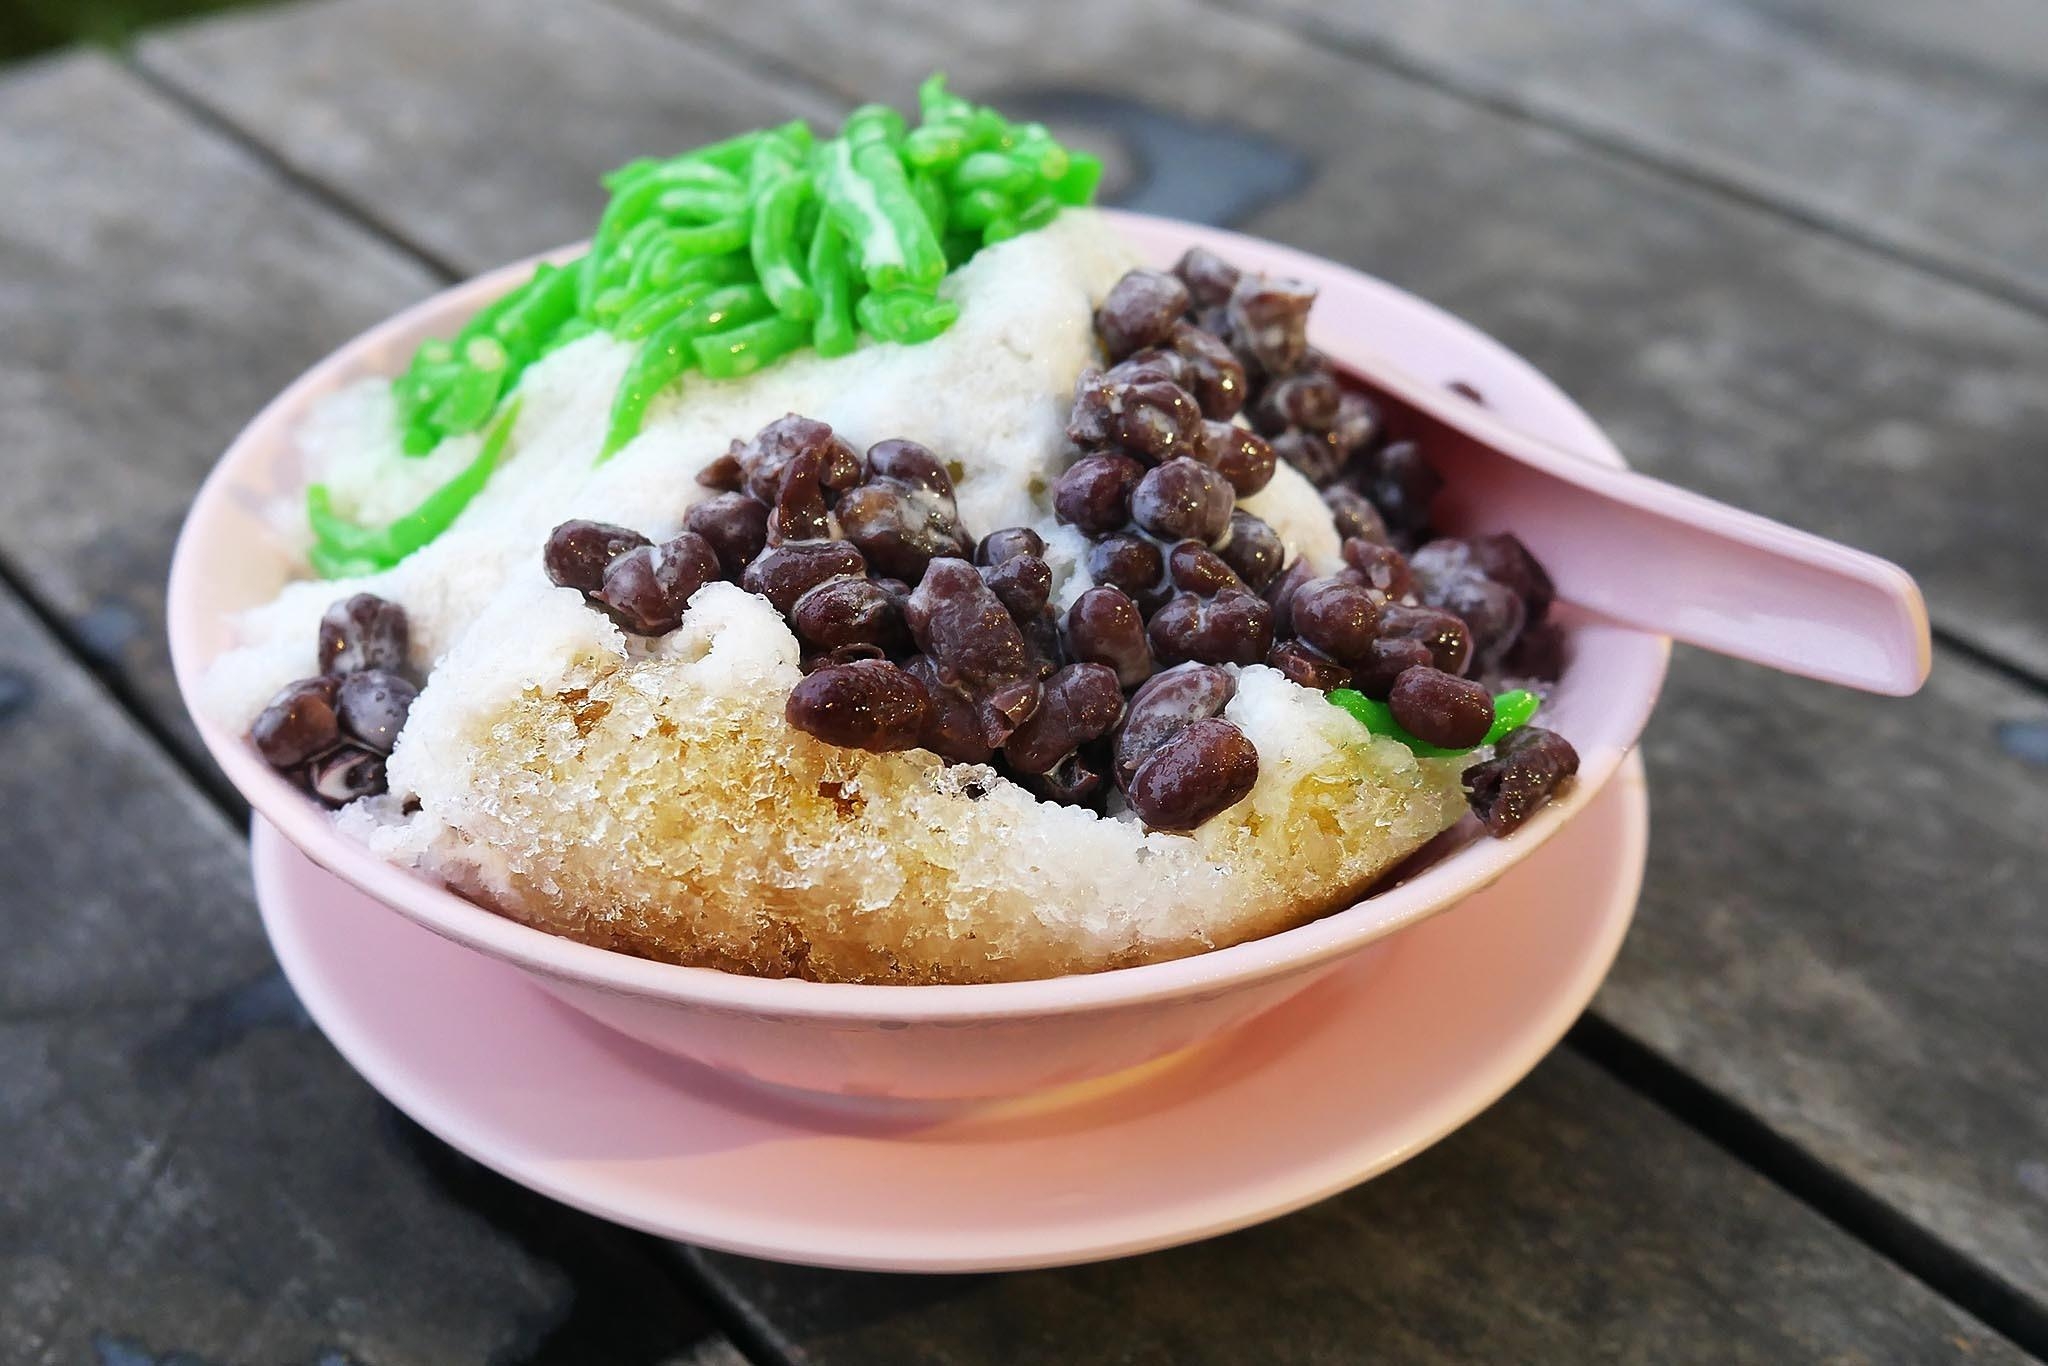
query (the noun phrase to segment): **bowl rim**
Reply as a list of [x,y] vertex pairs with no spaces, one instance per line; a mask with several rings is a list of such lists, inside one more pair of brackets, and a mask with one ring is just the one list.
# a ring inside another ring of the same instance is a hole
[[[252,452],[270,449],[312,400],[371,368],[364,358],[456,318],[520,281],[540,261],[560,261],[582,250],[580,243],[537,254],[448,287],[361,332],[300,375],[250,419],[209,473],[191,503],[174,549],[165,601],[169,643],[177,686],[205,747],[249,805],[317,864],[394,910],[447,938],[541,976],[634,997],[775,1016],[877,1021],[984,1020],[1109,1010],[1170,998],[1204,995],[1315,968],[1445,909],[1502,876],[1588,806],[1633,749],[1661,689],[1671,645],[1667,638],[1612,628],[1635,644],[1636,681],[1625,693],[1633,704],[1615,729],[1632,737],[1508,839],[1481,839],[1453,852],[1407,881],[1288,930],[1178,959],[1057,977],[975,984],[870,984],[762,977],[667,963],[583,943],[515,921],[413,871],[386,862],[340,832],[330,817],[260,759],[247,741],[212,722],[195,700],[211,655],[203,642],[214,608],[205,607],[201,545],[213,520],[227,513],[235,474]],[[1102,210],[1104,217],[1139,244],[1218,245],[1307,276],[1341,280],[1432,313],[1460,343],[1495,355],[1584,424],[1584,457],[1620,468],[1627,463],[1590,417],[1541,371],[1486,333],[1405,290],[1350,267],[1244,234],[1126,211]],[[1342,363],[1342,345],[1325,347]]]

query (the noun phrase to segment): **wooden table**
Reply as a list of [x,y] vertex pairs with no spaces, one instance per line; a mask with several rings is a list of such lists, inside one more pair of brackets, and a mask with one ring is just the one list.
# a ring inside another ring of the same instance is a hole
[[[130,55],[66,54],[0,76],[0,924],[0,1360],[74,1362],[586,1362],[2005,1361],[2048,1356],[2048,219],[2048,23],[2039,7],[1790,0],[1481,0],[1360,12],[1302,0],[728,5],[711,0],[327,0],[159,31]],[[160,616],[167,549],[195,483],[246,416],[304,365],[363,326],[447,281],[584,232],[613,163],[795,115],[825,120],[942,66],[968,91],[1034,110],[1109,153],[1123,201],[1236,225],[1362,266],[1467,316],[1547,367],[1647,469],[1902,560],[1928,589],[1939,643],[1932,682],[1913,702],[1866,700],[1682,651],[1648,739],[1655,840],[1641,916],[1611,980],[1567,1044],[1487,1115],[1390,1175],[1285,1220],[1199,1246],[1089,1269],[926,1280],[799,1270],[660,1244],[575,1215],[467,1163],[393,1114],[310,1028],[271,963],[250,902],[241,807],[199,752],[169,680]]]

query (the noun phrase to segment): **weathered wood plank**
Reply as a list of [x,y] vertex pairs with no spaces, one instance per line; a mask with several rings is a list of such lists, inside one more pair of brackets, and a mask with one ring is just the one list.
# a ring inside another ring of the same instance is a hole
[[0,1360],[111,1360],[120,1349],[205,1360],[309,1363],[329,1351],[374,1363],[507,1359],[551,1345],[557,1359],[662,1360],[710,1337],[704,1319],[642,1242],[474,1170],[394,1117],[313,1031],[270,962],[248,890],[241,839],[10,596],[0,591],[0,882],[0,931],[9,947],[0,980]]
[[829,114],[830,105],[786,82],[773,82],[676,40],[634,15],[592,0],[507,6],[464,0],[451,5],[357,4],[282,7],[241,18],[166,31],[138,48],[138,60],[258,135],[294,165],[347,193],[444,258],[475,271],[588,235],[604,202],[599,175],[636,156],[689,147],[769,122]]
[[1492,0],[1455,6],[1314,4],[1307,0],[1227,0],[1236,8],[1290,23],[1314,39],[1333,38],[1368,56],[1742,191],[1864,239],[2048,307],[2048,224],[2024,207],[2028,188],[2048,184],[2048,13],[2028,0],[1982,0],[1936,8],[1901,0],[1845,5],[1803,0],[1702,3],[1698,0]]
[[1097,1266],[1016,1275],[909,1279],[798,1269],[696,1251],[690,1255],[798,1366],[911,1365],[986,1361],[1176,1363],[1445,1362],[1709,1362],[2017,1360],[2020,1354],[1769,1186],[1582,1061],[1557,1056],[1477,1122],[1391,1174],[1286,1219],[1205,1244]]
[[[2024,385],[2027,369],[2048,359],[2048,329],[2020,314],[1531,133],[1525,127],[1312,51],[1283,32],[1157,2],[1089,20],[1089,44],[1066,43],[1078,13],[1014,14],[907,3],[866,8],[857,26],[820,9],[797,23],[846,35],[831,51],[777,51],[838,93],[900,93],[922,71],[944,64],[971,87],[1132,89],[1161,109],[1243,125],[1312,152],[1323,169],[1313,188],[1257,218],[1255,227],[1369,265],[1447,301],[1544,361],[1666,472],[1773,511],[1789,511],[1903,556],[1934,581],[1948,619],[2026,595],[1997,562],[2032,541],[2043,476],[2007,425],[2048,400]],[[1837,829],[1786,823],[1836,763],[1839,740],[1787,726],[1761,765],[1749,750],[1660,743],[1660,802],[1680,803],[1658,834],[1662,876],[1622,981],[1641,970],[1644,989],[1614,997],[1618,1018],[1714,1077],[1718,1085],[2038,1294],[2048,1283],[2038,1261],[2048,1236],[2012,1192],[2012,1165],[2044,1132],[2039,1110],[1997,1102],[2000,1079],[2035,1071],[2019,984],[1959,1001],[1952,984],[2014,971],[2040,943],[1941,935],[1938,907],[1961,885],[1974,905],[1994,902],[2004,885],[1972,882],[1968,868],[2038,869],[2024,824],[1956,833],[1957,870],[1906,859],[1918,813],[1871,796],[1850,808],[1869,885],[1897,885],[1899,933],[1856,957],[1854,906],[1808,907],[1793,872],[1838,855]],[[1971,1120],[1975,1146],[1949,1151],[1953,1130],[1901,1131],[1881,1115],[1898,1061],[1841,998],[1794,992],[1781,1006],[1812,1021],[1795,1070],[1767,1032],[1744,1030],[1798,983],[1727,971],[1693,984],[1693,994],[1717,996],[1714,1032],[1685,1032],[1657,1015],[1662,977],[1689,971],[1689,897],[1719,876],[1752,878],[1728,942],[1810,920],[1817,977],[1835,970],[1911,985],[1936,961],[1942,974],[1911,993],[1903,1019],[1927,1041],[1909,1088]],[[208,28],[200,62],[178,37],[147,50],[148,60],[256,127],[319,127],[342,112],[299,109],[305,53],[368,69],[387,61],[393,33],[423,45],[432,14],[486,53],[465,70],[518,66],[519,26],[479,7],[417,15],[391,4],[363,2]],[[1977,736],[2030,703],[2022,692],[1973,676],[1914,708],[1845,700],[1725,666],[1707,666],[1706,680],[1736,679],[1742,706],[1765,711],[1849,705],[1865,756],[1922,776],[1948,770],[1951,742],[1927,738],[1928,708]],[[1712,843],[1725,868],[1678,848],[1738,790],[1776,814],[1746,827],[1754,844]],[[572,53],[579,68],[641,71],[656,40],[637,34],[630,62],[598,42],[593,24]],[[1861,1102],[1818,1116],[1782,1101],[1817,1075]],[[303,132],[285,143],[285,155],[366,194]],[[714,23],[764,45],[782,31],[751,11],[721,10]],[[502,98],[486,83],[440,90],[442,117]],[[412,228],[435,222],[426,189],[378,206]],[[346,118],[377,127],[391,156],[403,156],[401,127],[351,103]],[[1708,702],[1681,671],[1668,716]],[[2002,788],[2021,820],[2043,813],[2038,797]],[[467,161],[429,166],[417,182],[467,174]],[[1982,1072],[1956,1077],[1946,1055],[1986,1058]],[[1940,1174],[1915,1197],[1900,1170]],[[1229,81],[1180,80],[1189,69],[1235,73]]]
[[1690,653],[1681,656],[1645,746],[1656,813],[1642,917],[1597,1005],[1602,1014],[1768,1120],[1814,1154],[2045,1303],[2048,1296],[2048,1024],[2041,1009],[2048,970],[2048,764],[2008,741],[2013,723],[2048,727],[2048,700],[1957,658],[1943,658],[1923,695],[1906,702],[1870,699]]
[[[827,0],[776,14],[691,0],[641,0],[703,32],[729,34],[853,98],[897,93],[941,65],[969,88],[985,91],[1110,90],[1199,121],[1239,125],[1308,153],[1319,172],[1311,187],[1249,220],[1251,230],[1357,264],[1442,303],[1523,351],[1580,398],[1642,467],[1713,495],[1878,551],[1918,574],[1946,628],[2048,673],[2048,604],[2012,569],[2034,555],[2048,480],[2034,433],[2048,416],[2048,322],[1789,224],[1311,45],[1284,31],[1176,0],[1102,10],[1078,0],[1049,7],[957,10],[930,0],[874,0],[854,22]],[[789,49],[781,34],[837,23],[847,41]]]
[[162,625],[162,591],[170,547],[192,491],[237,429],[293,375],[355,331],[434,287],[430,274],[312,203],[103,57],[79,54],[8,74],[0,93],[0,317],[0,444],[8,483],[0,504],[0,558],[95,655],[129,681],[159,720],[198,753],[171,682]]
[[0,1018],[25,1018],[48,1012],[147,1006],[186,1001],[226,989],[267,969],[270,960],[260,928],[248,912],[246,860],[217,813],[193,787],[174,779],[159,748],[118,715],[91,679],[51,652],[48,642],[12,599],[0,598],[0,827],[0,918],[7,948],[0,956]]

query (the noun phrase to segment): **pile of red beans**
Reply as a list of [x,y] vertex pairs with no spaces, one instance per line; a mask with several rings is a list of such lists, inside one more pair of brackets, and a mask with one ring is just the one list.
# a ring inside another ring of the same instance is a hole
[[332,604],[317,629],[320,673],[288,685],[273,698],[251,727],[250,738],[266,761],[330,808],[386,790],[385,762],[405,722],[417,690],[406,673],[409,626],[402,607],[365,592]]
[[[915,441],[884,440],[860,454],[822,423],[791,414],[734,447],[698,477],[718,493],[690,508],[684,532],[659,546],[627,528],[573,520],[554,529],[543,556],[552,581],[577,589],[625,630],[650,637],[674,630],[697,589],[722,578],[761,595],[784,615],[803,648],[805,675],[785,704],[792,725],[829,743],[881,752],[923,748],[954,762],[991,764],[1044,799],[1100,807],[1113,786],[1148,827],[1188,831],[1245,797],[1259,772],[1256,748],[1222,713],[1236,685],[1223,666],[1266,663],[1307,687],[1351,687],[1388,702],[1396,721],[1417,739],[1452,750],[1478,745],[1493,721],[1490,685],[1505,677],[1555,677],[1555,634],[1542,624],[1553,595],[1543,570],[1513,536],[1431,540],[1426,515],[1437,481],[1412,442],[1389,442],[1372,400],[1343,386],[1305,337],[1312,290],[1292,282],[1249,276],[1197,249],[1172,272],[1132,271],[1104,299],[1094,323],[1111,366],[1081,376],[1067,432],[1079,452],[1053,488],[1055,515],[1087,536],[1090,587],[1061,619],[1049,605],[1053,577],[1038,533],[1018,526],[973,539],[961,526],[945,461]],[[1528,727],[1467,777],[1475,808],[1499,834],[1521,823],[1577,765],[1562,738]],[[1266,486],[1283,457],[1321,487],[1343,538],[1344,568],[1328,576],[1286,559],[1279,535],[1236,503]]]
[[[545,570],[633,635],[656,637],[677,629],[692,595],[712,580],[733,581],[782,612],[802,646],[805,675],[785,703],[790,724],[832,744],[884,752],[922,747],[953,762],[990,764],[1043,798],[1101,808],[1113,787],[1150,828],[1186,832],[1244,798],[1258,777],[1257,749],[1223,713],[1236,684],[1223,666],[1266,663],[1304,687],[1354,689],[1387,702],[1396,722],[1418,740],[1453,751],[1477,746],[1492,724],[1491,690],[1506,680],[1554,679],[1561,665],[1549,577],[1515,537],[1432,538],[1427,511],[1439,481],[1412,441],[1390,441],[1372,399],[1343,385],[1305,335],[1313,288],[1248,274],[1197,248],[1171,272],[1131,271],[1105,297],[1094,322],[1110,366],[1081,376],[1067,430],[1078,454],[1053,487],[1055,515],[1087,536],[1089,587],[1062,618],[1049,606],[1053,579],[1039,534],[1019,526],[972,538],[961,526],[946,463],[915,441],[885,440],[860,454],[823,423],[790,414],[733,447],[698,476],[716,494],[690,508],[683,532],[660,545],[628,528],[580,520],[556,526],[544,549]],[[407,621],[397,605],[363,593],[333,605],[319,627],[320,674],[291,684],[261,713],[250,736],[267,760],[330,806],[385,790],[384,763],[416,693],[405,672]],[[1472,806],[1497,835],[1513,830],[1577,770],[1577,753],[1554,732],[1524,726],[1464,775]],[[1320,488],[1342,538],[1343,568],[1326,576],[1286,556],[1278,534],[1236,502],[1265,488],[1283,458]]]

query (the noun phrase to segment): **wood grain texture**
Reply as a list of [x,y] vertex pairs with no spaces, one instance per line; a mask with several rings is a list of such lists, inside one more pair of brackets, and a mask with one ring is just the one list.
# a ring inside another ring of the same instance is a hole
[[[1247,221],[1248,230],[1358,265],[1452,309],[1526,354],[1588,407],[1639,466],[1692,488],[1887,555],[1917,574],[1945,628],[2048,673],[2048,603],[2016,569],[2035,553],[2048,484],[2038,432],[2048,420],[2048,322],[1760,212],[1311,44],[1283,30],[1180,0],[1151,0],[1106,11],[1080,0],[1030,8],[956,8],[930,0],[868,0],[855,19],[829,0],[766,12],[693,0],[638,0],[678,18],[684,33],[717,34],[800,65],[817,81],[849,98],[900,97],[921,74],[942,66],[964,87],[991,95],[1052,89],[1109,90],[1204,123],[1236,125],[1306,152],[1319,171],[1311,187]],[[780,44],[782,31],[833,22],[849,36],[829,52]]]
[[260,929],[248,912],[246,858],[217,812],[116,709],[91,679],[59,655],[16,600],[0,595],[0,878],[0,936],[0,1018],[25,1019],[48,1013],[161,1006],[218,992],[266,970],[270,960]]
[[1969,0],[1932,7],[1906,0],[1845,4],[1816,0],[1545,0],[1536,4],[1491,0],[1453,6],[1312,3],[1308,0],[1222,0],[1227,7],[1289,23],[1311,38],[1343,41],[1347,49],[1764,200],[1842,231],[2048,308],[2048,222],[2017,207],[2024,187],[2048,184],[2048,12],[2029,0]]
[[[1272,29],[1154,3],[1141,14],[1092,22],[1087,46],[1043,41],[1069,29],[987,9],[957,11],[916,3],[870,7],[811,75],[834,93],[900,93],[922,71],[942,64],[971,86],[1118,88],[1198,119],[1238,122],[1312,152],[1322,171],[1313,187],[1255,219],[1254,226],[1393,275],[1485,322],[1563,377],[1638,452],[1682,451],[1652,464],[1683,480],[1775,512],[1795,508],[1843,534],[1918,561],[1951,563],[1945,603],[2024,594],[1984,546],[2033,539],[2043,473],[1998,420],[2048,403],[2021,381],[2032,356],[2048,361],[2048,330],[2023,315],[1555,141],[1439,95],[1381,79]],[[1645,983],[1616,1015],[1727,1091],[2039,1294],[2047,1239],[2030,1205],[2012,1202],[2014,1164],[2045,1130],[2040,1108],[2000,1093],[2030,1063],[2023,981],[1958,1002],[1963,983],[2012,970],[2039,946],[2019,919],[2016,940],[1943,934],[1942,889],[1900,836],[1918,815],[1873,793],[1834,823],[1786,825],[1835,763],[1840,737],[1789,726],[1761,770],[1751,749],[1686,741],[1665,764],[1682,816],[1658,835],[1662,876],[1624,978]],[[374,68],[395,31],[423,45],[430,14],[395,20],[387,2],[301,11],[204,29],[204,64],[170,38],[147,58],[182,81],[205,67],[233,68],[233,82],[195,89],[253,126],[382,121],[375,106],[296,113],[295,51]],[[1701,973],[1689,899],[1717,875],[1755,879],[1723,936],[1728,947],[1818,918],[1809,986],[1835,972],[1913,987],[1901,1019],[1930,1042],[1910,1080],[1925,1109],[1952,1122],[1902,1130],[1888,1114],[1893,1052],[1839,995],[1751,972]],[[1707,666],[1750,690],[1735,706],[1779,714],[1841,705],[1873,754],[1936,775],[1951,762],[1946,745],[1922,739],[1929,706],[1980,738],[2025,695],[1988,684],[1911,707],[1852,701],[1728,666]],[[1840,857],[1835,834],[1861,839],[1865,881],[1911,890],[1896,933],[1852,955],[1840,940],[1859,911],[1848,903],[1810,910],[1800,870]],[[1773,828],[1744,825],[1758,846],[1713,845],[1727,869],[1690,854],[1692,826],[1752,787],[1773,802]],[[2023,821],[2043,808],[2016,791],[2020,824],[1975,831],[1966,844],[1977,868],[2035,868]],[[668,67],[642,33],[631,54],[606,57],[596,23],[582,30],[578,66],[632,73]],[[516,68],[517,25],[468,11],[447,21]],[[1785,1055],[1774,1035],[1745,1025],[1776,1007],[1809,1020],[1806,1050]],[[493,84],[452,84],[428,95],[446,115],[491,100]],[[751,44],[774,36],[749,10],[696,18]],[[1794,1103],[1811,1073],[1863,1102],[1820,1110]],[[379,208],[416,231],[437,220],[425,190]],[[283,142],[283,154],[323,175],[346,171],[306,136]],[[1702,1024],[1683,1025],[1667,982],[1691,973]],[[1155,78],[1199,65],[1239,73],[1227,84]],[[1981,1077],[1957,1076],[1944,1057],[1955,1049],[1988,1059]],[[1936,426],[1983,459],[1935,459]],[[1717,705],[1690,692],[1683,672],[1666,715]],[[435,162],[419,184],[465,174],[463,162]],[[1972,885],[1973,905],[1995,902],[2005,884]],[[1163,41],[1174,60],[1137,60]],[[1944,975],[1921,980],[1933,948]],[[1991,321],[1998,341],[1962,334]],[[1923,369],[1896,352],[1918,349],[1931,358]],[[1961,1125],[1976,1145],[1950,1150]]]
[[1714,1362],[2019,1360],[2018,1355],[1825,1224],[1582,1061],[1560,1054],[1473,1124],[1389,1175],[1285,1219],[1204,1244],[1096,1266],[1012,1275],[908,1278],[808,1270],[701,1252],[689,1254],[796,1366],[936,1366],[999,1359],[1009,1362],[1231,1363]]
[[1640,919],[1595,1009],[1888,1202],[2044,1304],[2048,1302],[2048,1085],[2044,1085],[2044,984],[2048,984],[2048,763],[2004,742],[2012,724],[2048,725],[2048,700],[1957,658],[1943,658],[1922,695],[1905,702],[1867,698],[1684,651],[1645,742],[1653,804],[1652,849]]
[[0,591],[0,923],[9,950],[0,963],[0,1361],[114,1360],[117,1348],[184,1360],[310,1363],[333,1351],[369,1364],[515,1359],[551,1343],[563,1359],[654,1360],[712,1338],[670,1271],[626,1235],[480,1174],[397,1119],[313,1031],[269,959],[248,890],[242,840],[9,594]]
[[196,485],[245,421],[298,372],[356,331],[435,287],[433,276],[310,201],[103,57],[79,54],[8,74],[0,90],[0,318],[0,444],[7,482],[0,504],[0,558],[102,666],[118,672],[195,755],[199,752],[170,678],[162,621],[163,584],[172,542]]
[[472,0],[420,5],[400,0],[286,7],[238,19],[170,30],[139,45],[138,60],[259,137],[292,164],[471,273],[588,235],[604,202],[600,174],[635,157],[687,148],[770,122],[827,114],[826,103],[675,40],[644,20],[594,0],[501,4]]

